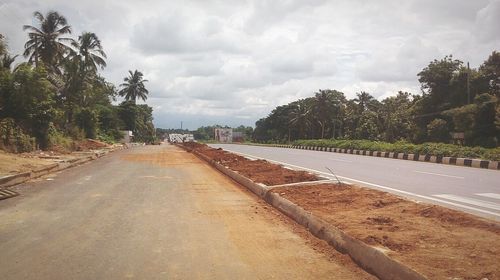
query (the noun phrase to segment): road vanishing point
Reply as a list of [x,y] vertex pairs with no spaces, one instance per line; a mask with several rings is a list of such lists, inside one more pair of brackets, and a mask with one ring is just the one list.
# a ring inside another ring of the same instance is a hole
[[21,195],[0,202],[0,279],[246,279],[374,279],[350,260],[348,256],[340,254],[327,244],[315,238],[304,229],[268,205],[246,189],[227,178],[193,155],[171,145],[141,147],[119,151],[81,166],[59,172],[15,187]]

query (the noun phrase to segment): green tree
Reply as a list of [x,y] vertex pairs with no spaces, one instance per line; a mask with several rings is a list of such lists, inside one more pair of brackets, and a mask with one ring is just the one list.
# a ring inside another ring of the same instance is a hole
[[311,111],[308,105],[306,100],[299,100],[293,104],[294,108],[290,111],[289,118],[289,124],[290,128],[294,128],[299,131],[298,135],[299,139],[306,139],[308,135],[304,132],[310,127],[311,123],[310,115]]
[[369,110],[374,110],[377,108],[378,102],[373,96],[366,92],[362,91],[360,93],[356,93],[356,97],[353,101],[358,104],[358,112],[361,113],[364,111]]
[[8,54],[4,54],[4,55],[0,57],[0,67],[1,67],[7,70],[11,70],[12,66],[15,61],[15,60],[18,56],[19,55],[12,56]]
[[331,131],[331,135],[334,136],[335,135],[335,131],[338,126],[340,122],[339,121],[343,112],[342,110],[345,103],[345,98],[343,93],[338,91],[329,89],[325,90],[320,90],[317,92],[312,100],[312,116],[315,123],[319,124],[319,133],[313,133],[323,139],[329,130]]
[[133,72],[129,70],[129,77],[124,77],[124,82],[119,86],[123,88],[119,91],[119,95],[125,97],[125,101],[132,101],[135,105],[136,99],[140,98],[144,101],[147,99],[148,91],[145,87],[144,83],[149,80],[143,79],[143,73],[136,70]]
[[0,33],[0,56],[1,56],[5,54],[7,54],[7,46],[5,41],[5,37]]
[[400,91],[396,96],[392,96],[385,99],[381,102],[379,113],[382,120],[382,125],[381,129],[383,132],[383,139],[388,142],[393,142],[399,140],[406,140],[410,138],[411,132],[411,115],[410,108],[412,104],[412,97],[410,93]]
[[498,101],[496,96],[486,93],[479,95],[475,98],[474,102],[477,107],[474,124],[472,128],[474,137],[474,141],[473,144],[491,148],[497,146],[500,134],[500,124],[496,121],[498,117]]
[[35,136],[42,149],[48,148],[48,134],[47,132],[57,113],[55,106],[54,93],[51,85],[46,78],[46,71],[41,67],[33,69],[28,65],[20,65],[14,73],[3,71],[0,80],[0,87],[4,101],[9,106],[4,106],[0,113],[0,118],[12,118],[26,131]]
[[379,140],[379,135],[378,116],[376,112],[369,110],[365,110],[361,115],[358,122],[358,125],[355,130],[355,137],[358,139]]
[[27,30],[29,39],[24,46],[25,47],[24,56],[28,57],[28,61],[38,66],[41,61],[51,72],[59,73],[58,67],[63,59],[65,54],[67,54],[70,48],[65,43],[71,44],[75,40],[62,36],[71,33],[71,28],[67,23],[66,18],[57,12],[53,11],[48,12],[46,16],[37,11],[34,14],[35,19],[39,21],[39,27],[28,25],[23,25],[23,30]]
[[101,42],[95,33],[89,32],[84,32],[78,37],[78,41],[72,42],[72,45],[78,52],[74,54],[80,61],[81,65],[80,70],[81,73],[96,73],[99,66],[103,70],[106,65],[106,55],[101,44]]
[[[479,71],[480,75],[484,81],[487,86],[489,93],[496,96],[500,101],[500,52],[496,51],[493,51],[486,61],[479,67]],[[487,91],[482,91],[483,94]]]
[[153,117],[152,115],[153,109],[149,106],[145,104],[137,105],[137,109],[136,128],[134,132],[134,137],[135,141],[141,142],[152,143],[156,141],[156,137],[155,128],[153,124]]
[[449,130],[447,121],[442,119],[437,118],[430,122],[427,126],[428,133],[430,141],[441,142],[448,142],[450,138],[450,132]]

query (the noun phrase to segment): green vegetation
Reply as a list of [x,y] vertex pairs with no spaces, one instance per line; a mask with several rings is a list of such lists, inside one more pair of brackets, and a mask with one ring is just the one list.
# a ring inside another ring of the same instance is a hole
[[[500,139],[500,52],[494,51],[478,69],[468,69],[463,62],[448,56],[440,60],[434,60],[418,74],[418,79],[421,84],[422,94],[418,95],[400,91],[397,95],[379,101],[365,91],[358,92],[356,98],[348,100],[342,92],[328,89],[316,92],[313,97],[298,100],[276,108],[266,117],[257,121],[253,139],[256,143],[300,143],[304,145],[326,145],[332,147],[415,153],[453,156],[478,157],[498,159],[498,146]],[[333,139],[321,140],[295,141],[301,139]],[[451,141],[464,146],[450,145]]]
[[[23,30],[27,31],[28,38],[23,55],[28,60],[12,67],[16,57],[9,54],[6,39],[0,33],[0,133],[1,139],[0,148],[16,152],[30,151],[34,148],[49,149],[56,146],[71,150],[74,140],[85,138],[94,138],[109,142],[119,141],[122,137],[120,130],[132,130],[135,136],[135,141],[148,142],[155,142],[155,131],[152,121],[152,108],[146,105],[136,105],[136,98],[146,101],[148,92],[144,84],[143,74],[139,71],[129,71],[130,77],[125,77],[120,92],[98,72],[106,67],[106,55],[97,34],[90,32],[83,32],[76,40],[70,37],[72,30],[65,17],[56,12],[51,11],[45,15],[35,11],[34,17],[38,24],[34,26],[28,25],[23,26]],[[112,104],[117,95],[125,96],[125,101],[117,106]]]
[[[203,126],[191,131],[187,129],[168,129],[156,128],[156,134],[158,139],[164,139],[169,133],[188,134],[193,134],[194,138],[198,141],[206,143],[210,143],[215,141],[214,128],[230,128],[229,126],[213,125],[211,126]],[[253,133],[253,128],[249,126],[240,125],[240,126],[233,128],[233,132],[242,132],[243,136],[242,142],[251,142]]]
[[304,146],[326,147],[346,149],[389,152],[393,152],[413,154],[442,156],[472,158],[479,158],[500,161],[500,148],[469,147],[442,143],[432,143],[414,144],[403,141],[398,141],[394,143],[383,142],[381,141],[359,140],[322,139],[318,139],[316,140],[297,140],[292,143],[293,145]]

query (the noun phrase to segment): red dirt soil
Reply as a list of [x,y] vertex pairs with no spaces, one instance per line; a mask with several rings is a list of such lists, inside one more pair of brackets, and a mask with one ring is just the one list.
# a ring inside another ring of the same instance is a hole
[[442,207],[411,201],[385,192],[353,186],[330,184],[318,184],[309,186],[279,187],[272,190],[356,238],[368,244],[388,250],[388,254],[406,264],[431,279],[500,279],[500,223]]
[[253,160],[219,149],[215,149],[203,144],[192,142],[188,142],[183,144],[187,148],[192,149],[225,166],[245,176],[258,183],[262,183],[268,186],[279,185],[293,183],[319,180],[318,177],[310,173],[303,171],[290,170],[280,165],[274,164],[264,160]]
[[79,151],[83,151],[94,150],[103,148],[111,146],[106,143],[97,140],[91,139],[85,139],[87,140],[80,141],[76,143],[76,150]]

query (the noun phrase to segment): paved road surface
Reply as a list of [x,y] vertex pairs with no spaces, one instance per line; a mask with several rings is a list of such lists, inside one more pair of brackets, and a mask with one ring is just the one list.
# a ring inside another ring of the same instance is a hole
[[190,154],[171,146],[149,146],[119,152],[78,167],[16,187],[23,195],[0,202],[0,279],[233,279],[356,279],[371,278],[344,256],[334,252],[330,247],[308,235],[306,231],[267,206],[246,190],[227,179]]
[[329,172],[325,167],[329,167],[343,180],[369,187],[381,189],[422,201],[434,203],[490,218],[500,220],[500,171],[439,164],[345,154],[272,147],[226,144],[211,145],[211,146],[259,158],[263,158],[291,165],[291,167],[299,167],[313,170],[327,176],[331,176]]

